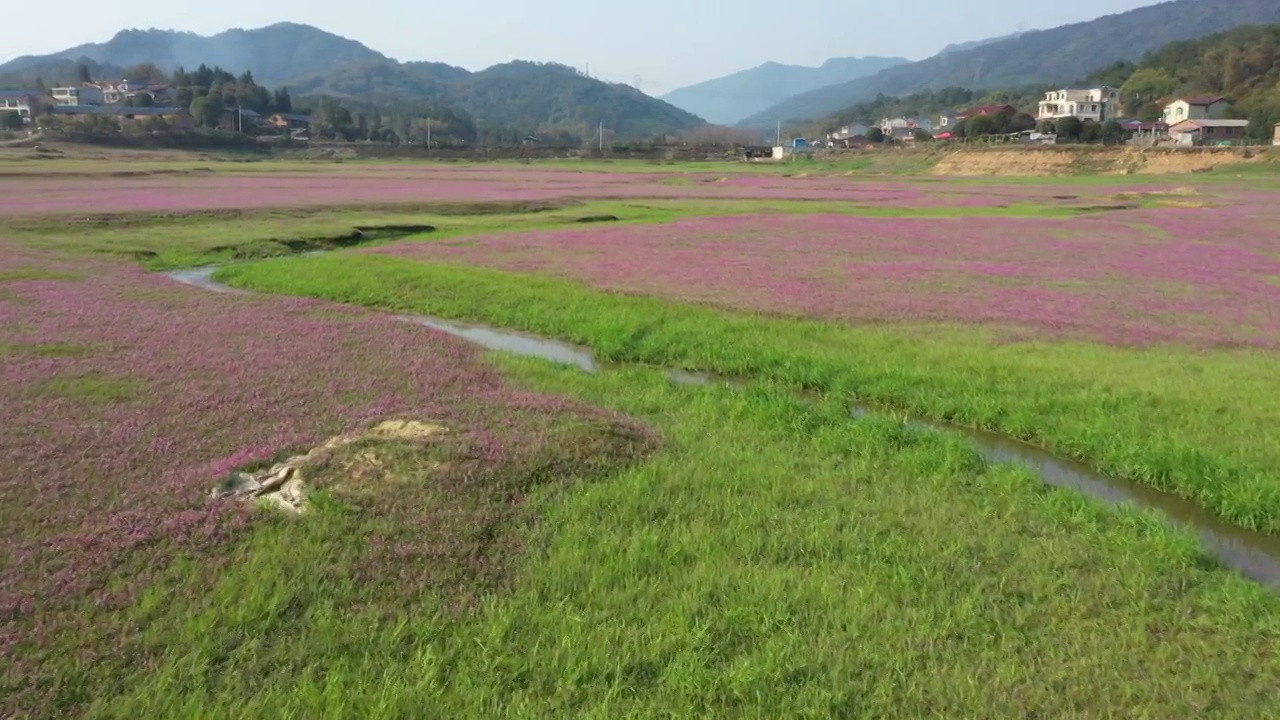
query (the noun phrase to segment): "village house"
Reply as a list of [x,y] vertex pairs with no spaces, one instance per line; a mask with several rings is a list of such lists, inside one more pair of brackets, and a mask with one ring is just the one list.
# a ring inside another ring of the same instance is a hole
[[1273,135],[1273,146],[1280,146],[1280,123],[1277,123],[1274,130]]
[[839,130],[828,135],[828,140],[835,142],[845,140],[852,137],[865,136],[869,129],[866,125],[855,123],[848,125],[842,126]]
[[1068,117],[1075,117],[1081,120],[1090,120],[1102,122],[1116,114],[1119,101],[1119,90],[1105,86],[1093,88],[1065,88],[1047,92],[1044,99],[1039,102],[1036,120],[1053,120]]
[[290,113],[274,113],[268,116],[267,121],[270,125],[280,128],[295,129],[307,129],[310,125],[309,117],[305,115]]
[[91,105],[100,105],[104,103],[103,90],[95,85],[89,84],[78,86],[55,87],[51,89],[51,94],[56,105],[68,106]]
[[[0,90],[0,112],[14,112],[27,123],[31,122],[33,111],[41,104],[42,94],[35,92],[23,90]],[[49,101],[44,98],[45,103]]]
[[194,118],[185,108],[175,107],[135,107],[119,105],[94,105],[72,106],[58,105],[51,108],[54,115],[75,117],[93,115],[114,117],[124,122],[128,122],[155,117],[161,118],[171,125],[180,128],[190,128],[195,126]]
[[1238,142],[1244,138],[1248,124],[1248,120],[1214,119],[1201,119],[1197,120],[1185,120],[1169,126],[1169,136],[1177,145],[1209,145]]
[[90,82],[75,86],[55,87],[51,91],[55,104],[69,106],[115,104],[123,104],[144,94],[150,97],[155,104],[161,104],[172,101],[176,93],[172,87],[161,84],[155,85],[126,80],[119,82]]
[[1162,121],[1171,126],[1184,120],[1221,119],[1225,117],[1229,106],[1224,98],[1215,96],[1187,97],[1176,99],[1164,106]]
[[259,127],[263,121],[263,116],[250,108],[233,108],[222,111],[218,125],[219,129],[234,131],[242,131]]
[[910,118],[900,117],[882,119],[877,125],[887,139],[903,140],[913,137],[915,130],[922,130],[927,133],[932,133],[932,121],[925,118]]

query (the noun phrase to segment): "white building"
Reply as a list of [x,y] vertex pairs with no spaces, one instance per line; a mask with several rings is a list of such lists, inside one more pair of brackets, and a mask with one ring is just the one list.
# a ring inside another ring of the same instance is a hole
[[34,92],[18,90],[0,90],[0,112],[15,112],[26,122],[31,122],[33,107],[37,104],[40,94]]
[[93,85],[84,85],[80,86],[56,87],[51,89],[51,94],[56,105],[68,106],[91,105],[99,105],[104,104],[104,94],[101,88]]
[[1105,86],[1084,89],[1066,88],[1047,92],[1044,99],[1040,101],[1036,120],[1052,120],[1067,117],[1075,117],[1081,120],[1090,120],[1101,122],[1113,117],[1119,115],[1119,90]]
[[831,140],[844,140],[852,137],[865,136],[869,129],[866,125],[856,123],[843,126],[837,131],[832,133],[827,138]]
[[1224,98],[1215,96],[1205,97],[1187,97],[1179,98],[1164,106],[1163,113],[1163,122],[1170,125],[1186,120],[1223,119],[1230,107]]
[[913,118],[899,117],[897,118],[884,118],[877,125],[886,138],[897,139],[904,139],[912,136],[916,130],[922,130],[927,133],[931,133],[933,125],[932,120],[925,118]]

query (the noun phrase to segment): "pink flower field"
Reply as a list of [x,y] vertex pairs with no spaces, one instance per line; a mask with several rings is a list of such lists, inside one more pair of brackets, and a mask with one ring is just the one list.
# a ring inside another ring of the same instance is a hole
[[300,206],[323,206],[444,201],[535,201],[568,198],[648,198],[822,200],[902,207],[951,206],[996,206],[1019,202],[1053,202],[1053,195],[1096,195],[1105,189],[1073,190],[1043,186],[989,188],[962,182],[887,181],[836,175],[795,176],[634,173],[512,168],[498,169],[423,167],[342,167],[316,172],[241,173],[202,173],[128,176],[29,176],[0,178],[0,216],[55,213],[119,213]]
[[0,653],[14,661],[0,687],[22,688],[0,701],[0,716],[9,716],[15,696],[28,709],[44,706],[41,681],[32,671],[68,632],[79,632],[77,655],[84,664],[123,651],[118,637],[95,635],[84,613],[128,606],[164,571],[172,555],[201,558],[213,568],[256,521],[241,503],[209,500],[210,489],[233,468],[317,443],[383,417],[420,419],[447,424],[459,474],[437,480],[457,484],[447,498],[471,498],[466,508],[404,495],[379,511],[394,519],[385,535],[369,536],[356,566],[372,582],[429,583],[447,566],[451,577],[484,584],[501,567],[513,541],[503,522],[519,504],[520,467],[531,458],[542,464],[562,447],[591,447],[555,436],[563,417],[631,430],[617,435],[646,439],[649,432],[619,417],[559,399],[513,390],[461,340],[380,314],[309,300],[209,293],[125,265],[90,261],[61,261],[0,242],[0,501],[0,538],[7,555],[0,567]]
[[1238,207],[1141,210],[1063,219],[975,218],[878,218],[837,215],[775,215],[687,219],[664,225],[633,225],[501,234],[452,242],[418,242],[377,249],[381,252],[414,259],[478,265],[571,278],[604,289],[750,310],[849,321],[933,321],[992,324],[1050,337],[1075,337],[1126,345],[1178,342],[1204,346],[1280,346],[1280,236],[1275,233],[1280,214],[1269,205],[1257,203]]

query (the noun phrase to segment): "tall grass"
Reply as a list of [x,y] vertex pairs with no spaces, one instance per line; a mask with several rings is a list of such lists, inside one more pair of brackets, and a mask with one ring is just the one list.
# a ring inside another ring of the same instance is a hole
[[218,273],[230,284],[261,291],[312,296],[363,305],[496,324],[590,345],[603,359],[633,361],[768,379],[833,392],[937,419],[996,430],[1096,464],[1105,471],[1182,495],[1244,527],[1280,533],[1280,418],[1280,394],[1275,393],[1274,355],[1259,351],[1195,351],[1170,347],[1122,350],[1081,343],[996,343],[979,328],[926,326],[848,326],[807,320],[734,314],[703,307],[595,291],[573,282],[473,268],[422,264],[389,257],[345,255],[235,266]]

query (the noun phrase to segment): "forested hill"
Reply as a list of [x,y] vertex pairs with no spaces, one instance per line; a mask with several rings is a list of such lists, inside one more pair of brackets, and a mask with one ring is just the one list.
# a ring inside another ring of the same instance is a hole
[[594,133],[602,122],[607,133],[619,138],[641,138],[688,129],[703,124],[701,118],[625,85],[608,83],[588,77],[577,70],[560,64],[514,61],[473,73],[464,69],[436,63],[368,63],[345,67],[325,75],[299,79],[289,85],[296,94],[317,94],[368,99],[398,97],[428,100],[459,107],[474,116],[480,124],[513,127],[538,136],[568,131],[578,135]]
[[1118,61],[1136,61],[1148,52],[1175,41],[1190,40],[1243,25],[1280,23],[1280,0],[1175,0],[1085,22],[1045,30],[1028,32],[1013,38],[890,68],[868,77],[796,95],[741,122],[743,126],[766,127],[777,121],[799,121],[816,119],[880,95],[897,96],[946,87],[1000,88],[1071,82]]
[[[1256,140],[1270,139],[1275,124],[1280,122],[1280,25],[1240,27],[1196,40],[1173,42],[1146,54],[1139,62],[1119,62],[1078,79],[1070,84],[1085,86],[1104,85],[1121,88],[1121,115],[1149,121],[1160,118],[1164,104],[1179,96],[1221,96],[1229,102],[1231,116],[1250,120],[1249,133]],[[995,90],[975,90],[957,87],[923,91],[899,97],[880,97],[855,104],[819,120],[799,125],[795,129],[805,135],[821,134],[851,123],[871,123],[883,117],[934,117],[943,112],[984,105],[1010,105],[1022,112],[1034,112],[1043,92],[1052,86],[1043,85]]]
[[37,70],[51,76],[55,72],[52,68],[71,66],[88,60],[96,64],[123,68],[150,62],[169,70],[180,66],[193,68],[203,64],[220,67],[237,74],[252,70],[259,82],[273,86],[304,74],[321,73],[350,63],[388,60],[386,56],[358,42],[303,24],[285,22],[254,29],[233,29],[210,36],[202,36],[195,33],[153,29],[125,29],[103,43],[89,43],[48,55],[20,57],[0,66],[0,75]]
[[1094,74],[1087,79],[1119,86],[1128,113],[1149,120],[1160,116],[1161,102],[1180,95],[1221,96],[1230,101],[1233,115],[1251,120],[1250,131],[1258,140],[1270,136],[1270,130],[1280,119],[1280,24],[1263,26],[1245,26],[1197,40],[1172,43],[1146,55],[1138,63],[1119,63]]
[[286,87],[296,96],[330,96],[387,112],[451,109],[452,114],[472,117],[478,127],[500,135],[534,135],[568,143],[595,136],[602,123],[606,139],[649,139],[657,135],[678,133],[705,123],[698,117],[628,86],[600,81],[567,66],[515,61],[476,72],[436,62],[398,62],[351,40],[305,25],[282,23],[254,30],[232,30],[210,37],[165,30],[126,30],[105,43],[83,45],[50,55],[22,57],[0,66],[0,88],[34,89],[79,82],[86,74],[96,79],[122,79],[130,67],[155,66],[167,74],[179,68],[215,68],[236,77],[249,72],[257,84],[273,88]]

